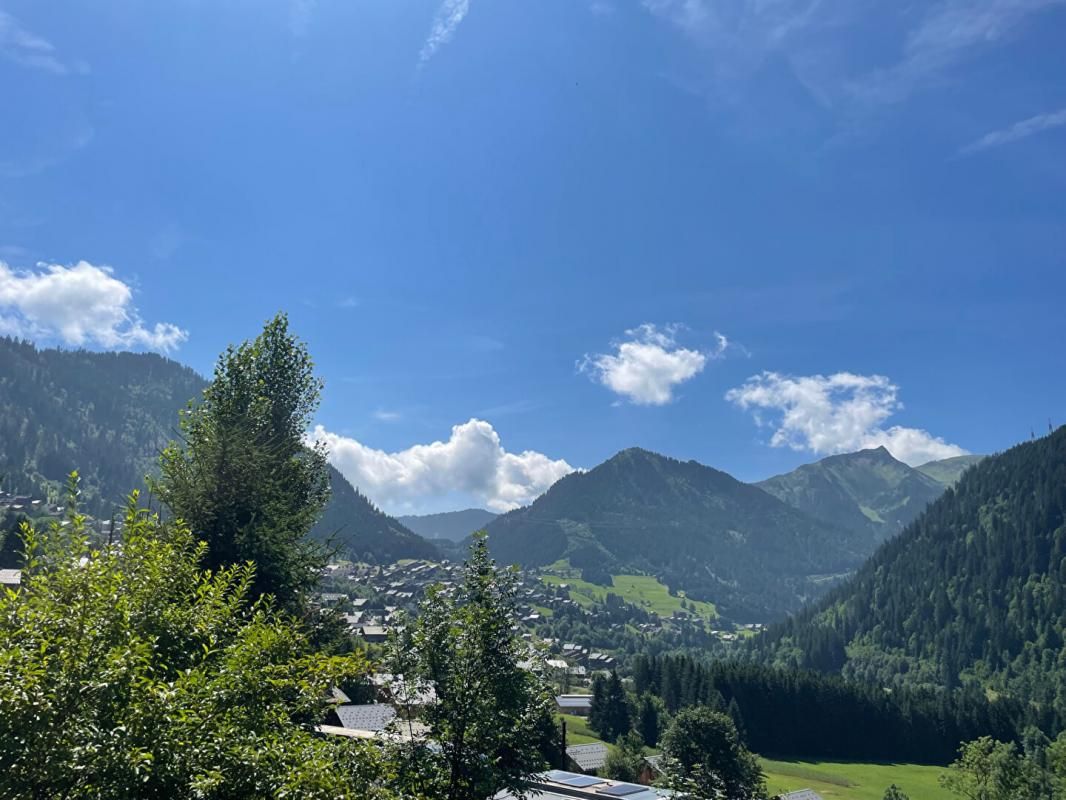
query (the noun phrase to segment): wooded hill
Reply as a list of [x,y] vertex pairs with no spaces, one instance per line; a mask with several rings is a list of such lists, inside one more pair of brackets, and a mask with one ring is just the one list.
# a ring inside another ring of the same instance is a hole
[[546,565],[565,558],[589,580],[608,583],[610,575],[636,571],[657,575],[674,590],[682,589],[693,598],[714,602],[722,614],[736,621],[756,621],[780,617],[818,594],[831,577],[856,567],[870,548],[863,543],[868,533],[829,525],[792,508],[759,488],[739,481],[725,473],[693,461],[683,462],[633,447],[591,470],[563,478],[529,506],[500,516],[487,526],[493,555],[502,563],[519,563],[526,567]]
[[[82,509],[97,516],[109,516],[134,488],[144,488],[144,477],[155,472],[159,450],[178,435],[178,411],[200,396],[207,382],[190,368],[152,353],[101,353],[79,350],[39,349],[30,343],[0,336],[0,486],[7,491],[46,499],[50,493],[59,498],[68,473],[76,468],[81,475]],[[399,558],[435,557],[435,546],[379,511],[331,466],[332,496],[312,536],[333,539],[337,545],[357,557],[386,563]]]
[[1047,436],[980,461],[899,536],[883,545],[850,581],[829,593],[823,600],[757,638],[754,651],[766,662],[783,666],[808,667],[881,686],[968,687],[1025,701],[1033,720],[1046,730],[1061,730],[1066,720],[1066,443],[1066,426]]

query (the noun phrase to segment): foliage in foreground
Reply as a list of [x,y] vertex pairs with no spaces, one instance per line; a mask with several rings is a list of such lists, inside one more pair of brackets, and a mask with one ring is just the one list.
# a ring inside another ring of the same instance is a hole
[[960,749],[958,758],[940,779],[943,786],[964,800],[1066,800],[1066,733],[1060,734],[1056,740],[1050,743],[1037,732],[1031,731],[1021,752],[1015,744],[983,737],[963,745]]
[[312,732],[325,710],[323,699],[331,686],[364,673],[366,665],[359,656],[331,657],[313,654],[301,629],[264,600],[249,601],[255,571],[246,564],[208,573],[199,566],[206,550],[181,523],[167,524],[137,506],[134,494],[127,511],[122,543],[99,551],[88,547],[83,518],[72,513],[69,526],[40,531],[24,525],[27,561],[21,589],[0,597],[0,796],[43,798],[327,798],[385,796],[377,782],[389,776],[372,751],[357,743],[327,741]]

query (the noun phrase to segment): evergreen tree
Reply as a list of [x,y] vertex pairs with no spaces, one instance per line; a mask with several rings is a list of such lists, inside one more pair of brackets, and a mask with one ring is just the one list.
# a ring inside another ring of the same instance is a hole
[[613,742],[624,736],[631,730],[632,724],[626,692],[621,680],[616,671],[612,671],[606,682],[603,725],[601,732],[608,740]]
[[883,800],[910,800],[908,796],[894,784],[891,784],[886,790],[883,797]]
[[255,564],[253,594],[273,594],[285,608],[298,609],[304,592],[314,584],[326,558],[325,547],[306,538],[328,497],[329,486],[324,447],[306,447],[304,437],[319,400],[321,382],[313,375],[313,364],[305,346],[289,333],[287,317],[279,313],[255,340],[230,348],[219,358],[212,382],[199,402],[181,415],[182,443],[169,445],[161,456],[161,478],[153,487],[172,512],[190,525],[194,534],[208,543],[206,566],[214,569],[250,561]]
[[652,748],[657,747],[661,731],[661,722],[660,701],[650,694],[646,693],[640,696],[638,708],[636,729],[645,745]]
[[397,747],[400,782],[413,795],[444,800],[477,800],[491,797],[501,790],[522,793],[529,776],[556,761],[559,738],[554,724],[552,695],[545,676],[522,667],[532,654],[513,626],[516,607],[516,572],[498,572],[489,557],[484,533],[474,538],[462,583],[453,593],[438,586],[429,590],[416,620],[408,621],[390,643],[389,665],[392,670],[432,690],[437,700],[423,712],[433,746],[417,742]]
[[733,722],[741,742],[746,744],[747,740],[747,734],[740,708],[734,696],[729,702],[727,709],[727,714]]

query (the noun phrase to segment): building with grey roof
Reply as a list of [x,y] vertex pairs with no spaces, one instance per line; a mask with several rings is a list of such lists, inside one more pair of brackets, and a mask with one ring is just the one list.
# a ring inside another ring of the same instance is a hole
[[[671,791],[637,784],[610,780],[582,774],[558,770],[553,770],[536,777],[529,782],[529,787],[525,795],[528,800],[573,800],[577,798],[585,800],[665,800],[673,796]],[[497,794],[493,800],[515,800],[515,795],[504,791]]]
[[343,704],[335,707],[334,711],[342,727],[350,729],[375,732],[384,730],[396,716],[396,711],[391,706],[383,704]]
[[567,756],[584,772],[594,772],[603,768],[608,754],[607,745],[600,743],[589,744],[571,745],[566,748]]

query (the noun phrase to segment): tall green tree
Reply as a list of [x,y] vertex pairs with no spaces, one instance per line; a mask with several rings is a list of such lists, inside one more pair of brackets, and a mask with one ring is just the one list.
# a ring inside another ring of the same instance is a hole
[[897,787],[894,783],[886,789],[882,800],[911,800],[899,787]]
[[624,686],[616,671],[612,671],[606,679],[600,678],[594,681],[589,720],[590,727],[607,740],[613,742],[628,733],[632,727],[632,720]]
[[172,512],[188,524],[196,536],[208,543],[205,565],[214,569],[250,561],[255,564],[252,593],[274,595],[283,607],[293,609],[299,605],[303,592],[313,585],[327,557],[326,548],[306,537],[328,498],[329,486],[325,446],[305,444],[305,435],[319,401],[321,382],[314,376],[313,363],[305,345],[290,333],[286,316],[282,313],[270,320],[256,339],[227,349],[217,362],[212,383],[205,389],[202,400],[181,414],[181,441],[166,448],[161,456],[161,477],[152,487]]
[[135,495],[127,509],[122,542],[99,549],[90,547],[83,517],[72,514],[69,526],[40,531],[24,525],[27,558],[20,590],[0,597],[0,797],[37,798],[224,800],[288,797],[327,798],[388,797],[389,770],[371,746],[316,737],[314,728],[326,711],[323,699],[329,687],[367,672],[362,656],[330,657],[314,654],[299,626],[265,600],[253,600],[254,568],[245,564],[207,573],[201,566],[207,548],[180,522],[167,523],[137,506]]
[[686,797],[701,798],[728,798],[732,800],[764,800],[767,796],[764,779],[757,760],[742,744],[732,721],[727,714],[698,706],[683,709],[677,714],[662,740],[664,776],[661,783]]
[[397,747],[399,772],[406,777],[405,791],[443,800],[477,800],[491,797],[503,788],[521,794],[530,775],[547,767],[558,747],[551,689],[545,676],[528,668],[530,662],[539,661],[515,629],[517,578],[515,571],[498,571],[489,557],[484,534],[479,534],[472,543],[462,583],[452,589],[430,588],[416,620],[408,621],[389,643],[389,669],[433,691],[436,699],[423,713],[434,747],[416,742]]
[[647,747],[656,747],[660,738],[662,724],[661,720],[663,712],[661,701],[647,692],[641,695],[638,707],[636,729]]

